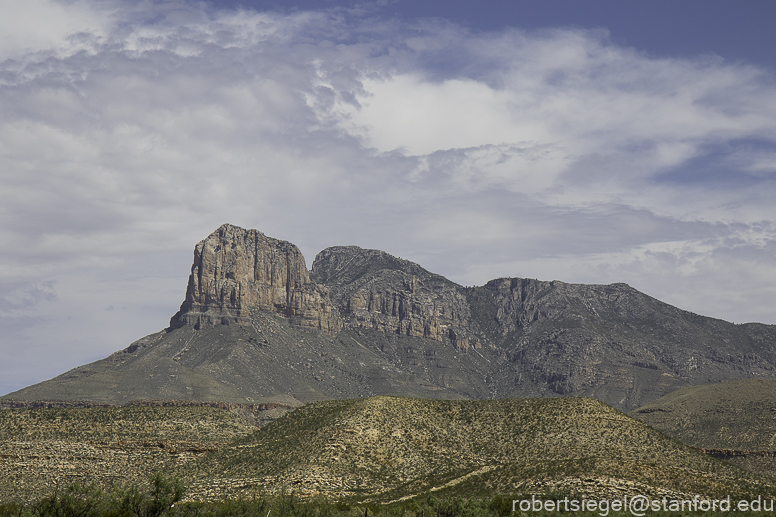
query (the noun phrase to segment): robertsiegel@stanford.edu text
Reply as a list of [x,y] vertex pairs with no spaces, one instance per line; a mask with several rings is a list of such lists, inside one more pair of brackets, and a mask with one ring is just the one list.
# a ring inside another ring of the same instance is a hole
[[774,512],[774,499],[763,500],[759,495],[756,499],[731,502],[730,495],[723,499],[708,499],[697,495],[691,499],[673,499],[665,497],[653,499],[643,495],[631,496],[627,496],[617,499],[593,499],[579,498],[571,499],[567,497],[560,499],[538,499],[534,496],[529,499],[513,499],[512,504],[512,511],[531,512],[545,511],[550,512],[558,511],[569,512],[597,512],[601,517],[605,517],[611,512],[628,512],[636,517],[642,517],[648,512],[706,512],[710,511],[723,512],[736,511],[747,512]]

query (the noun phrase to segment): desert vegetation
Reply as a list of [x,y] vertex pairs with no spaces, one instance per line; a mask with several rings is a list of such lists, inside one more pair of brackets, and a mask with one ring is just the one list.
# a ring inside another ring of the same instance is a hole
[[[270,491],[289,489],[308,496],[320,495],[364,501],[396,501],[426,493],[444,496],[480,496],[486,493],[539,493],[562,490],[600,496],[639,493],[667,496],[683,494],[770,493],[774,481],[760,477],[699,452],[598,401],[584,398],[516,399],[481,401],[448,401],[386,397],[324,402],[306,405],[258,431],[235,441],[231,446],[203,457],[191,466],[194,494],[206,492],[209,496],[248,494],[259,488]],[[219,479],[234,481],[229,489],[215,485]]]
[[[354,517],[373,507],[373,512],[414,511],[411,505],[423,500],[420,517],[434,516],[479,515],[496,494],[511,498],[519,494],[579,494],[600,499],[642,494],[653,497],[722,496],[775,496],[776,482],[700,452],[594,399],[570,398],[461,401],[382,397],[308,403],[260,429],[231,410],[208,407],[144,407],[17,409],[0,411],[0,501],[19,515],[76,502],[87,508],[114,508],[107,515],[151,515],[148,509],[126,510],[124,500],[152,501],[154,483],[186,487],[185,491],[173,491],[177,504],[166,511],[190,515],[216,515],[230,504],[237,515],[251,515],[258,500],[265,515],[278,504],[274,517],[293,500],[299,509],[283,515],[339,515],[352,510]],[[162,477],[148,482],[149,472]]]
[[776,479],[776,379],[749,379],[681,388],[632,412],[631,415],[668,435],[746,469]]
[[[385,503],[355,504],[342,500],[331,500],[323,497],[303,498],[293,493],[284,493],[277,496],[260,495],[249,498],[228,499],[219,501],[187,501],[182,498],[186,490],[180,479],[171,479],[157,473],[144,486],[116,487],[110,490],[102,490],[93,485],[85,487],[75,484],[33,503],[23,504],[0,504],[0,517],[178,517],[267,517],[271,515],[278,517],[497,517],[534,515],[540,517],[562,513],[585,517],[632,516],[629,512],[609,510],[609,501],[605,510],[599,508],[594,511],[522,511],[515,503],[539,500],[544,501],[581,501],[581,495],[559,490],[542,494],[513,494],[509,496],[472,497],[427,495],[399,502]],[[650,511],[649,515],[698,515],[691,511]],[[706,516],[727,515],[727,512],[702,512]],[[741,515],[761,515],[759,511],[735,512]]]
[[103,490],[112,486],[142,483],[151,472],[171,472],[207,453],[215,451],[237,438],[253,432],[256,428],[232,412],[210,407],[98,407],[92,408],[9,409],[0,411],[0,502],[29,502],[39,499],[43,494],[60,493],[75,482],[81,487],[95,485]]

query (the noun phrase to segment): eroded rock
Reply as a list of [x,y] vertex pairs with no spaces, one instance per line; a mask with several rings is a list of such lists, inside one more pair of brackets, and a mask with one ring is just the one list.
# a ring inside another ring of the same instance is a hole
[[271,238],[256,230],[246,230],[226,223],[196,246],[185,299],[179,311],[171,320],[171,329],[191,325],[197,328],[208,328],[220,324],[248,324],[251,310],[271,311],[287,317],[296,325],[334,334],[341,329],[342,323],[337,310],[332,305],[325,287],[312,282],[300,250],[289,242]]

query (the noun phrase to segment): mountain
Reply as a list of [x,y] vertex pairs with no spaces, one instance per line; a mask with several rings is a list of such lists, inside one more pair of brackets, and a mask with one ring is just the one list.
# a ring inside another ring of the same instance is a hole
[[586,285],[502,277],[479,287],[463,287],[414,263],[378,251],[343,245],[320,251],[308,272],[302,253],[295,245],[226,223],[196,246],[184,302],[167,329],[143,338],[108,357],[2,397],[23,400],[67,399],[120,403],[140,399],[194,400],[299,405],[315,401],[385,395],[451,399],[474,399],[574,395],[591,396],[624,410],[633,410],[682,386],[756,377],[776,377],[776,326],[759,324],[738,325],[680,310],[623,284]]
[[753,471],[776,479],[776,379],[749,379],[705,385],[683,387],[648,404],[630,413],[635,418],[685,443],[705,450],[716,456]]

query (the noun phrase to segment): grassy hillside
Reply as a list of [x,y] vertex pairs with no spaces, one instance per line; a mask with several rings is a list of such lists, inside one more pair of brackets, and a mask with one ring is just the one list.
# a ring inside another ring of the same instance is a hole
[[681,388],[632,412],[632,416],[686,443],[704,448],[731,449],[755,451],[776,451],[776,380],[752,379]]
[[182,477],[190,498],[216,500],[228,497],[289,493],[368,502],[397,501],[421,494],[490,498],[498,494],[565,492],[598,497],[620,495],[776,495],[776,483],[701,453],[596,400],[584,398],[518,399],[471,401],[376,397],[313,403],[297,409],[259,430],[227,410],[204,407],[126,407],[66,409],[18,409],[0,411],[0,502],[33,501],[77,481],[105,486],[144,483],[154,471]]
[[94,481],[104,486],[145,482],[151,473],[177,469],[209,451],[214,451],[238,437],[247,435],[255,429],[230,412],[213,408],[161,407],[114,408],[47,409],[9,409],[0,411],[0,502],[34,500],[77,481],[88,483]]
[[385,397],[319,402],[299,408],[258,431],[235,442],[232,447],[203,457],[189,472],[196,477],[192,490],[201,496],[287,490],[303,494],[385,501],[431,492],[460,495],[485,495],[564,490],[601,496],[625,493],[664,494],[678,493],[718,495],[733,493],[772,493],[774,483],[700,453],[598,401],[584,398],[512,399],[481,401],[450,401]]
[[760,473],[776,477],[776,400],[776,380],[750,379],[681,388],[631,413],[636,418],[683,442],[697,447],[721,450],[720,455],[737,464]]

